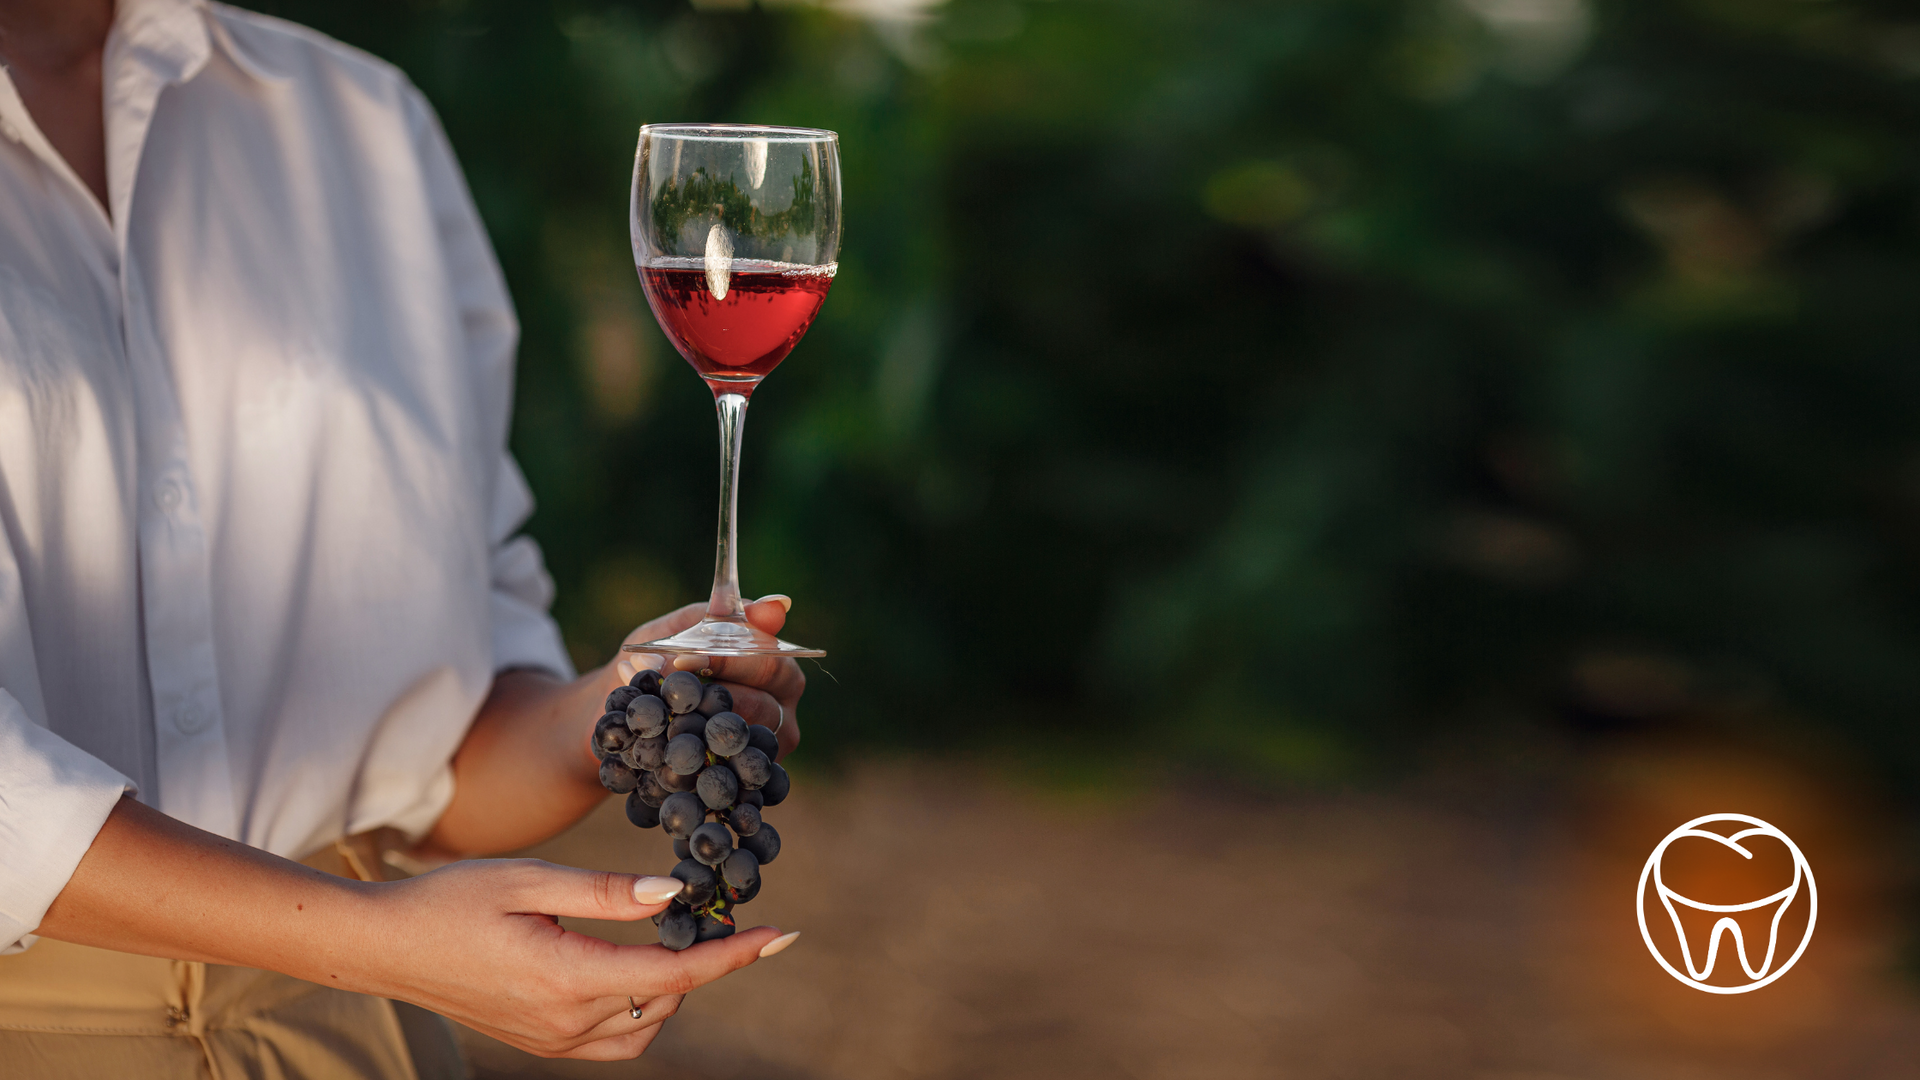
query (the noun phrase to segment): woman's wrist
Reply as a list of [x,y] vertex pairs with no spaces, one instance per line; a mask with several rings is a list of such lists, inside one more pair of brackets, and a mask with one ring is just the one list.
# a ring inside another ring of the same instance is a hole
[[568,682],[538,671],[511,671],[500,673],[453,760],[455,796],[428,839],[428,847],[453,854],[479,854],[511,850],[548,838],[587,814],[605,798],[589,739],[605,698],[618,681],[610,663]]
[[393,882],[362,882],[342,880],[331,909],[320,920],[335,934],[336,947],[314,953],[310,972],[288,971],[305,980],[361,993],[392,998],[408,998],[409,972],[425,961],[414,954],[427,929],[417,925],[420,916],[412,880]]
[[295,912],[285,920],[284,946],[273,941],[256,948],[248,958],[227,961],[279,971],[318,984],[356,992],[388,996],[394,981],[384,961],[391,958],[383,940],[394,931],[394,921],[403,914],[392,884],[329,877],[304,893],[309,899],[295,902]]

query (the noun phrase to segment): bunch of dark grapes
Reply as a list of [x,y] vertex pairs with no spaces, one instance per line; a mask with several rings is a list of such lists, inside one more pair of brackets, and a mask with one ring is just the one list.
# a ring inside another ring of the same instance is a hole
[[641,828],[664,827],[680,860],[671,873],[685,885],[666,911],[654,917],[663,944],[675,951],[735,932],[733,909],[759,895],[762,867],[774,861],[780,850],[780,835],[761,813],[784,800],[791,784],[787,773],[775,760],[779,749],[773,733],[734,714],[730,691],[683,670],[666,675],[645,669],[610,694],[591,737],[604,787],[617,794],[626,794],[628,819]]

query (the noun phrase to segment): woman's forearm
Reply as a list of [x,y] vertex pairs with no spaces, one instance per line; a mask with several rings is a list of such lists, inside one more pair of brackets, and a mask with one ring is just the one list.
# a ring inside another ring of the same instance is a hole
[[609,664],[568,683],[540,672],[516,671],[500,674],[453,761],[455,788],[454,798],[427,840],[430,847],[461,854],[484,854],[518,849],[556,834],[587,814],[607,796],[598,783],[598,765],[587,740],[603,698],[621,682]]
[[526,860],[467,861],[400,883],[362,883],[334,877],[193,828],[128,799],[121,800],[35,931],[45,937],[125,952],[275,970],[325,986],[414,1002],[534,1053],[607,1059],[637,1056],[686,991],[784,947],[775,928],[755,928],[675,954],[658,946],[620,946],[567,931],[559,916],[634,921],[659,913],[685,886],[678,880],[579,870]]
[[138,954],[267,968],[325,984],[360,990],[368,980],[352,945],[364,937],[353,929],[368,922],[377,901],[372,887],[332,876],[186,825],[128,798],[121,799],[36,932],[59,940]]
[[[125,797],[108,817],[68,884],[50,907],[37,933],[60,940],[143,955],[260,967],[343,988],[372,990],[355,957],[382,898],[377,887],[342,879],[190,826]],[[585,815],[605,797],[586,736],[587,718],[618,679],[609,669],[600,669],[570,683],[528,671],[501,674],[454,761],[457,794],[429,840],[434,846],[465,853],[503,851],[548,837]]]

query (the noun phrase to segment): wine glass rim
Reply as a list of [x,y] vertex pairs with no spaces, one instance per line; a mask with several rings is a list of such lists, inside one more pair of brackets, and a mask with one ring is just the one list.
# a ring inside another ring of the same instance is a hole
[[838,135],[832,130],[779,126],[709,123],[654,123],[643,125],[640,129],[641,136],[656,135],[685,139],[725,141],[746,138],[763,138],[772,141],[804,142],[811,141],[837,141]]

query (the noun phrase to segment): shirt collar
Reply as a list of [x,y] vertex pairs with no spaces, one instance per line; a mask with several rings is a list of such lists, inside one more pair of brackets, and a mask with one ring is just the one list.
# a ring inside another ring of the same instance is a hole
[[160,94],[167,86],[185,81],[203,69],[211,54],[211,38],[200,0],[119,0],[103,56],[109,217],[116,236],[116,246],[124,251],[127,234],[127,219],[137,168]]
[[110,216],[118,247],[125,249],[128,215],[138,164],[160,94],[167,86],[189,81],[206,67],[217,41],[223,54],[234,61],[236,67],[252,76],[270,78],[236,47],[207,0],[119,0],[104,56],[106,123]]
[[[163,84],[185,81],[197,74],[210,57],[212,44],[204,0],[119,0],[107,48],[110,53],[120,53],[117,64],[110,60],[107,65],[110,72],[130,62],[140,65]],[[109,100],[115,97],[118,88],[110,82],[106,89]]]
[[249,54],[236,40],[209,0],[118,0],[115,32],[148,53],[155,72],[170,82],[181,82],[193,78],[207,63],[215,48],[247,76],[265,83],[285,82],[285,77],[274,72],[259,59]]

